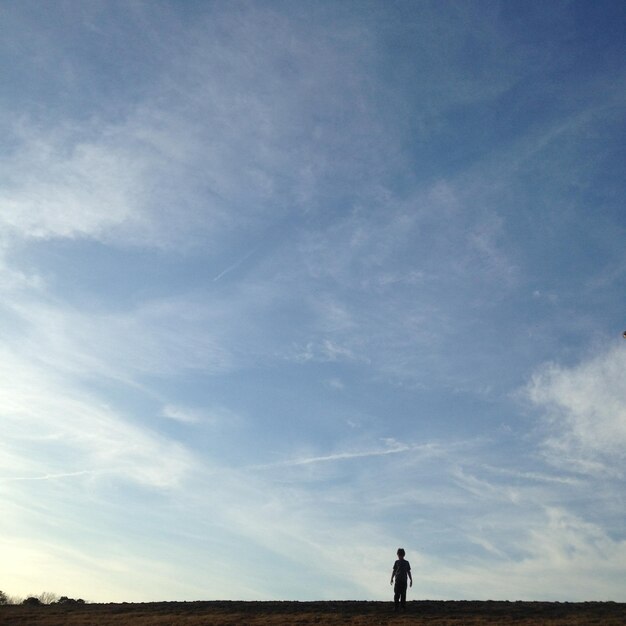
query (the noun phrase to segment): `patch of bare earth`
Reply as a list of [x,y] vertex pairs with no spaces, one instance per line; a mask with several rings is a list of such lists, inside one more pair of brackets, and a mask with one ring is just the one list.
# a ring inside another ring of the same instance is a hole
[[381,624],[439,626],[508,626],[626,626],[626,604],[609,602],[564,603],[542,602],[418,601],[408,602],[405,612],[395,613],[392,603],[378,602],[243,602],[214,601],[210,602],[174,602],[131,604],[90,604],[79,606],[52,605],[35,607],[21,606],[0,606],[0,625],[43,626],[212,626],[340,625],[372,626]]

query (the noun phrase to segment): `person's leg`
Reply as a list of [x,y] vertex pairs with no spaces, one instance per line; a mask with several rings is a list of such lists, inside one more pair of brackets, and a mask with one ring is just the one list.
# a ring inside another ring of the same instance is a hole
[[400,602],[401,604],[401,608],[404,609],[406,608],[406,601],[407,585],[405,582],[401,591]]
[[401,594],[401,590],[399,585],[397,581],[396,581],[394,585],[394,610],[397,611],[399,607],[399,603]]

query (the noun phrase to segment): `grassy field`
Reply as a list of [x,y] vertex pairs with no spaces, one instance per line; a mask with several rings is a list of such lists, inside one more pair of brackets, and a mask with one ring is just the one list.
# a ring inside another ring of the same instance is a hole
[[215,602],[173,602],[134,604],[90,604],[79,606],[52,605],[35,607],[21,606],[0,606],[0,624],[30,626],[200,626],[238,626],[242,625],[269,626],[288,624],[300,626],[319,625],[349,625],[370,626],[382,624],[444,626],[477,626],[481,625],[552,626],[572,625],[581,626],[626,626],[626,604],[609,602],[567,603],[535,602],[410,601],[404,613],[394,614],[392,603],[376,602]]

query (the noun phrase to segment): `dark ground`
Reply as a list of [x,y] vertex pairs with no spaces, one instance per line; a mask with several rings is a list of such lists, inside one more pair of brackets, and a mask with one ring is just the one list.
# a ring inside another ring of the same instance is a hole
[[452,626],[508,625],[525,626],[562,626],[566,625],[587,626],[626,626],[626,603],[600,602],[570,603],[539,602],[461,601],[408,601],[406,612],[395,614],[391,602],[242,602],[214,601],[209,602],[173,602],[130,604],[90,604],[75,606],[52,605],[36,607],[21,606],[0,606],[0,624],[8,626],[119,626],[123,625],[142,626],[232,626],[247,625],[258,626],[295,625],[299,626],[320,625],[349,625],[370,626],[384,624],[405,625]]

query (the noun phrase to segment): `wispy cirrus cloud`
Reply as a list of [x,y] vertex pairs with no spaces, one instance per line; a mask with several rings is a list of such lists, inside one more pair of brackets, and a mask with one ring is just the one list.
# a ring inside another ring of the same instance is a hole
[[[583,597],[600,601],[620,593],[615,584],[615,578],[622,575],[626,544],[609,536],[600,526],[587,522],[559,508],[548,507],[533,520],[523,516],[523,527],[518,528],[518,540],[510,546],[494,540],[494,532],[500,528],[500,521],[484,522],[484,540],[477,541],[491,554],[491,558],[472,558],[453,564],[433,561],[430,557],[420,555],[416,560],[419,570],[428,572],[427,580],[422,581],[427,597],[436,589],[436,594],[443,590],[442,598],[448,598],[452,588],[461,589],[463,596],[486,600],[496,597],[512,599],[571,601],[572,598]],[[513,558],[501,552],[513,548],[524,555],[520,558]]]
[[[21,345],[20,351],[41,363],[86,379],[103,376],[135,383],[142,374],[172,372],[187,368],[227,370],[232,366],[232,352],[205,328],[203,323],[211,314],[209,310],[195,309],[193,303],[185,299],[178,301],[157,301],[146,303],[138,308],[119,312],[95,311],[90,312],[77,309],[49,298],[16,300],[8,308],[7,321],[13,323],[13,330],[4,334],[7,343],[14,346]],[[180,330],[181,314],[186,320],[186,325]]]
[[[388,170],[395,140],[386,140],[390,129],[377,121],[376,89],[368,81],[366,67],[374,45],[365,25],[359,27],[348,21],[339,22],[330,29],[319,29],[319,38],[296,36],[312,26],[292,20],[266,7],[248,7],[243,20],[240,8],[231,7],[190,27],[199,37],[183,34],[184,46],[154,36],[160,46],[169,46],[160,69],[143,98],[129,102],[110,116],[105,109],[86,121],[72,110],[42,119],[26,112],[12,128],[12,149],[4,154],[3,163],[7,183],[0,199],[11,210],[3,214],[0,223],[17,235],[38,238],[52,237],[89,238],[163,246],[189,246],[210,240],[215,247],[221,243],[219,234],[233,235],[235,229],[310,210],[328,198],[339,183],[363,178],[367,171],[380,171],[381,153],[388,152]],[[147,37],[160,27],[142,6],[135,8],[130,19],[141,17]],[[357,142],[362,148],[359,162],[346,158]],[[269,32],[276,45],[264,45]],[[93,18],[82,18],[93,25]]]
[[12,448],[20,450],[19,465],[3,464],[4,479],[27,476],[78,475],[96,475],[101,472],[107,472],[133,482],[160,487],[175,485],[195,463],[182,447],[154,433],[149,433],[131,422],[128,417],[103,404],[96,395],[87,393],[72,379],[61,373],[53,374],[50,369],[35,365],[4,348],[0,355],[0,369],[5,384],[0,391],[0,413],[3,417],[5,435],[2,444],[10,452]]

